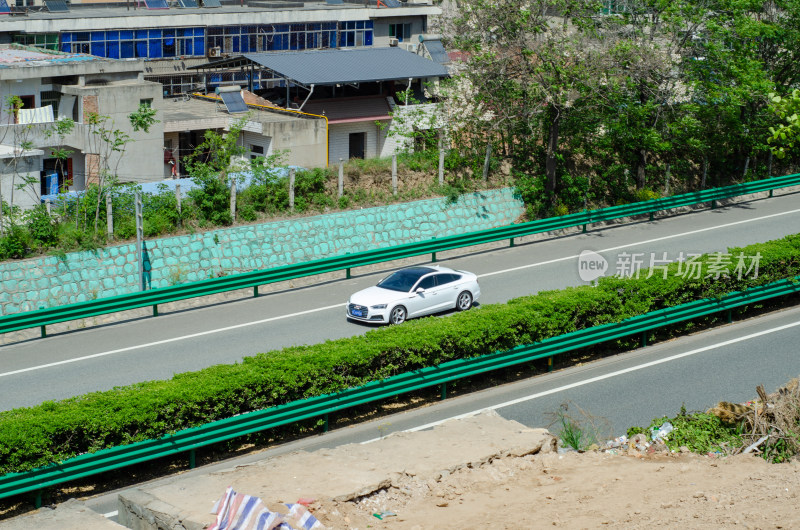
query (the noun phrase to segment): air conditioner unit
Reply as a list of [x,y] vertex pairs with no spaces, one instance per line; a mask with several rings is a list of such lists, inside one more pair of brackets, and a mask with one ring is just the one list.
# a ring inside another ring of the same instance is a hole
[[411,43],[407,43],[406,46],[407,51],[414,53],[416,53],[417,49],[416,45]]
[[221,47],[217,46],[218,47],[213,47],[209,48],[208,52],[208,56],[211,57],[221,57]]
[[398,46],[399,41],[398,40],[397,38],[390,38],[389,41],[389,46],[393,46],[394,47]]

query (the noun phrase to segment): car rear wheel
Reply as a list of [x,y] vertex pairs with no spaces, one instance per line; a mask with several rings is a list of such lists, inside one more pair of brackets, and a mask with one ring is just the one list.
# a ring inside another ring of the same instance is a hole
[[407,313],[406,309],[402,306],[398,306],[393,308],[390,314],[389,321],[390,324],[400,324],[404,322],[407,317]]
[[473,303],[473,299],[471,293],[468,291],[464,291],[459,294],[457,298],[456,307],[457,311],[463,311],[467,310],[471,308]]

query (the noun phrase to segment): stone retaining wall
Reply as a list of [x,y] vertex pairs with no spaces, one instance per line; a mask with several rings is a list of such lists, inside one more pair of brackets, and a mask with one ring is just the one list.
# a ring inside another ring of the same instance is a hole
[[[523,205],[510,188],[477,192],[463,196],[453,205],[442,198],[286,220],[255,225],[249,225],[146,241],[152,267],[151,286],[157,288],[236,273],[268,268],[305,261],[496,227],[510,224],[524,212]],[[71,253],[63,257],[48,257],[0,263],[0,307],[3,315],[135,292],[140,288],[134,242],[91,251]]]

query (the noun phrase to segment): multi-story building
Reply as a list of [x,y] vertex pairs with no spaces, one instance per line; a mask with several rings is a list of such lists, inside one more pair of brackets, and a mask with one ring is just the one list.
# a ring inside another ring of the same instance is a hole
[[[0,42],[48,49],[61,55],[42,62],[42,73],[31,60],[2,71],[0,86],[3,98],[14,94],[22,99],[26,108],[52,107],[54,117],[71,113],[80,127],[92,102],[84,96],[90,93],[99,96],[97,113],[115,116],[115,124],[125,126],[123,117],[145,100],[158,111],[159,124],[145,137],[136,136],[126,157],[135,163],[122,162],[118,168],[119,180],[146,181],[181,173],[180,159],[194,149],[208,128],[223,131],[242,116],[207,98],[190,98],[187,94],[198,93],[211,95],[220,88],[239,86],[266,99],[260,107],[249,106],[248,123],[240,138],[252,156],[268,155],[278,149],[288,152],[288,163],[309,167],[326,165],[341,158],[383,156],[393,151],[395,142],[386,135],[391,128],[391,112],[401,92],[410,89],[416,102],[426,102],[437,79],[447,75],[447,69],[424,53],[426,46],[441,48],[437,40],[425,40],[430,18],[441,11],[426,0],[367,0],[354,3],[341,0],[296,1],[242,0],[220,4],[218,0],[167,0],[130,0],[100,3],[57,0],[18,0],[6,10],[0,0]],[[85,168],[85,146],[75,144],[75,159],[59,178],[80,190],[93,179]],[[43,139],[34,145],[43,151],[40,171],[49,172],[53,163]],[[73,69],[69,79],[60,74],[57,79],[44,72],[54,64]],[[6,115],[0,126],[13,127],[18,118]],[[111,76],[111,72],[127,72],[127,81]],[[15,152],[5,135],[6,156]],[[94,57],[81,63],[77,57]],[[61,107],[72,102],[71,111]],[[285,60],[276,63],[276,53]]]

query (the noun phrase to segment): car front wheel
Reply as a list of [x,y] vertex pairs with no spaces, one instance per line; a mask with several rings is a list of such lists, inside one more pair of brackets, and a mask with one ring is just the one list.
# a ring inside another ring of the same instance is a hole
[[406,309],[402,306],[398,306],[393,308],[390,314],[389,321],[390,324],[400,324],[404,322],[407,317],[407,313]]
[[465,291],[459,294],[457,298],[456,309],[459,311],[464,311],[470,309],[473,303],[471,292]]

